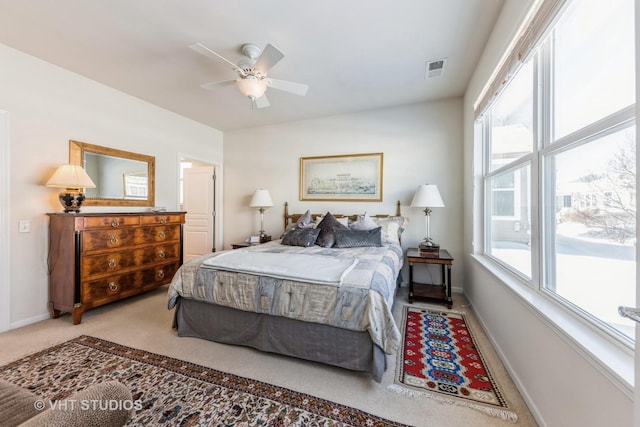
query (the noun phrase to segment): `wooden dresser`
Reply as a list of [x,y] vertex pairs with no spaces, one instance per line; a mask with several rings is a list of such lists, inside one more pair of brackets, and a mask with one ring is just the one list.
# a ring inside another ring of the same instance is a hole
[[50,218],[49,247],[49,310],[52,317],[57,318],[63,312],[73,313],[73,324],[79,324],[85,310],[138,294],[169,283],[182,262],[182,226],[185,221],[185,212],[146,213],[111,213],[107,214],[91,213],[54,213],[48,214]]

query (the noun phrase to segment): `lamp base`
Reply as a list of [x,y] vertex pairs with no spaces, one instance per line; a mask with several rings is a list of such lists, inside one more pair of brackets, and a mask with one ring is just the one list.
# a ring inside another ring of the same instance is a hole
[[59,200],[63,208],[65,213],[78,213],[80,210],[80,208],[85,199],[85,197],[83,193],[79,191],[68,190],[59,194]]

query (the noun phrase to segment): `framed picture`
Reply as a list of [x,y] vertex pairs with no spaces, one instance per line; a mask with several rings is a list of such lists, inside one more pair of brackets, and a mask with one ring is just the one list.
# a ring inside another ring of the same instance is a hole
[[300,159],[300,200],[305,201],[383,201],[383,153],[369,153],[367,154],[341,155],[317,157],[304,157]]

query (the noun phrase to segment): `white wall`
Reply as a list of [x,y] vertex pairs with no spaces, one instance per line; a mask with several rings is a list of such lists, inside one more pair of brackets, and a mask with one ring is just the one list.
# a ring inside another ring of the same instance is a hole
[[[431,222],[431,235],[458,260],[461,256],[462,234],[462,172],[460,167],[462,159],[461,98],[455,98],[438,102],[364,112],[235,131],[225,133],[225,190],[224,203],[225,225],[225,247],[244,238],[260,229],[260,217],[256,210],[248,206],[253,192],[258,188],[269,189],[275,206],[265,211],[265,230],[275,238],[283,232],[284,203],[289,202],[289,213],[304,213],[308,208],[314,213],[332,212],[345,214],[364,213],[394,213],[396,201],[401,200],[402,214],[411,220],[403,238],[403,247],[414,247],[426,234],[423,210],[408,207],[418,184],[429,183],[437,184],[447,207],[434,209]],[[383,189],[383,203],[355,202],[304,202],[299,200],[300,157],[364,153],[384,152]],[[461,288],[462,262],[455,261],[452,271],[454,287]]]
[[473,104],[516,32],[532,1],[506,2],[492,35],[467,89],[464,99],[464,239],[463,256],[465,260],[464,288],[477,314],[524,396],[540,425],[555,426],[577,426],[632,425],[632,401],[628,394],[597,366],[585,351],[539,313],[529,303],[511,291],[503,282],[472,258],[474,234],[476,239],[481,238],[474,229],[474,212],[478,213],[480,207],[474,204],[474,191],[479,192],[480,188],[474,186]]
[[[10,205],[9,209],[10,249],[10,284],[1,283],[3,287],[10,286],[10,327],[16,327],[47,317],[48,287],[47,259],[48,241],[48,219],[45,213],[62,211],[55,190],[43,186],[58,165],[69,162],[69,139],[155,156],[156,160],[156,205],[178,210],[178,152],[187,152],[199,158],[222,164],[223,150],[221,132],[165,110],[4,46],[0,46],[0,109],[8,112],[10,121],[9,152]],[[18,233],[18,220],[31,220],[31,233]],[[84,207],[85,212],[106,211],[106,207]],[[122,208],[118,210],[138,210],[142,209]]]

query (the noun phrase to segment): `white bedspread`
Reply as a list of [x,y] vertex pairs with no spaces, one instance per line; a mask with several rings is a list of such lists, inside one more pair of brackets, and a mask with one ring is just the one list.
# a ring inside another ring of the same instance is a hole
[[320,257],[304,254],[288,254],[284,257],[279,253],[272,253],[252,251],[241,249],[222,253],[218,256],[207,259],[201,264],[205,268],[212,268],[218,270],[248,273],[253,273],[276,278],[294,280],[305,282],[339,286],[350,271],[358,264],[358,258],[342,258]]

